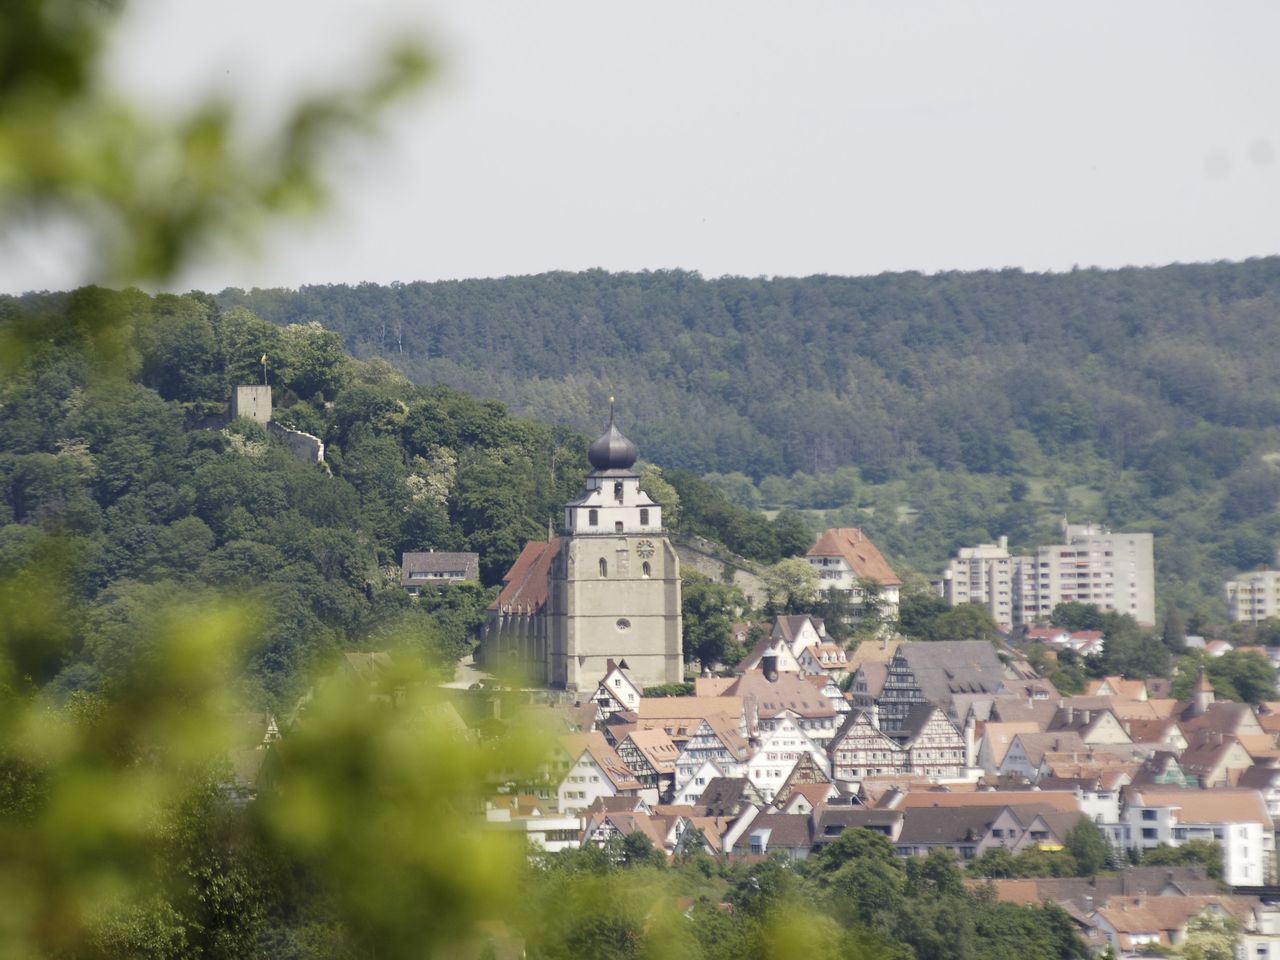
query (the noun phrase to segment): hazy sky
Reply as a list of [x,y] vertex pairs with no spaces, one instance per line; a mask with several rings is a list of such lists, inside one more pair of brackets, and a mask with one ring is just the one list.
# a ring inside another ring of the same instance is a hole
[[[135,1],[113,61],[116,81],[163,106],[216,82],[244,92],[259,118],[294,92],[350,77],[389,30],[422,30],[442,59],[442,74],[426,93],[395,115],[386,138],[334,158],[338,203],[323,220],[273,233],[262,256],[201,263],[179,286],[221,287],[498,276],[551,270],[688,268],[707,275],[848,274],[1019,266],[1035,270],[1228,259],[1280,253],[1280,2],[1092,2],[666,2],[323,0]],[[35,248],[5,252],[0,281],[8,290],[75,282],[67,258]]]

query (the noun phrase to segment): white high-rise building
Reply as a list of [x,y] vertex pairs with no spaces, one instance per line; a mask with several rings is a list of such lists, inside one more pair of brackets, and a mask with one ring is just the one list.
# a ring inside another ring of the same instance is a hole
[[1251,623],[1255,624],[1272,617],[1280,616],[1280,570],[1262,570],[1247,574],[1240,578],[1226,582],[1226,589],[1229,619],[1234,622]]
[[1142,625],[1155,624],[1153,538],[1152,533],[1114,533],[1098,525],[1072,525],[1064,523],[1062,527],[1064,543],[1039,547],[1033,556],[1009,556],[1006,537],[998,542],[960,550],[944,575],[943,596],[952,604],[978,602],[988,607],[996,621],[1005,628],[1029,625],[1048,618],[1058,603],[1077,602],[1132,616]]
[[1014,569],[1017,561],[1009,555],[1007,537],[1001,536],[996,544],[983,544],[976,547],[960,549],[943,576],[943,597],[952,605],[967,603],[981,603],[989,608],[995,621],[1007,630],[1013,623]]

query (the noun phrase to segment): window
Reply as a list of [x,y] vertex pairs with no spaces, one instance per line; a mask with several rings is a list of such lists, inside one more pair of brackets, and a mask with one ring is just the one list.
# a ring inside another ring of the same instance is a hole
[[1142,812],[1142,819],[1145,821],[1153,821],[1157,819],[1157,811],[1150,809],[1144,809]]
[[642,577],[648,579],[651,575],[651,567],[649,562],[645,561],[642,565]]
[[622,481],[616,481],[613,488],[614,498],[620,501],[623,499],[623,485]]
[[623,533],[623,521],[615,521],[615,533]]
[[604,558],[600,558],[599,563],[599,575],[603,578],[608,576],[608,569],[607,560]]
[[594,526],[598,525],[598,509],[590,509],[588,512],[588,521],[589,525]]
[[649,524],[649,512],[648,508],[640,508],[640,523],[643,527]]

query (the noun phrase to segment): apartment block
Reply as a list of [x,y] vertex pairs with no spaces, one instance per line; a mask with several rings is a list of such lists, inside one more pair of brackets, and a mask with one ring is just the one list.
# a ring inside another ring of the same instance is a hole
[[996,622],[1006,629],[1014,624],[1013,607],[1015,559],[1009,555],[1007,537],[1001,536],[996,544],[985,544],[969,548],[961,548],[945,573],[942,586],[944,598],[952,605],[967,603],[980,603],[989,608]]
[[1151,625],[1155,622],[1153,536],[1149,533],[1114,533],[1098,525],[1062,524],[1064,543],[1038,547],[1033,556],[1009,556],[1006,537],[996,543],[961,549],[944,575],[942,595],[952,604],[975,602],[988,606],[997,623],[1006,628],[1032,624],[1048,617],[1057,603],[1074,602],[1093,604],[1104,610],[1130,614],[1141,624]]
[[1228,613],[1230,621],[1256,624],[1271,617],[1280,616],[1280,570],[1263,570],[1250,573],[1241,578],[1226,582]]

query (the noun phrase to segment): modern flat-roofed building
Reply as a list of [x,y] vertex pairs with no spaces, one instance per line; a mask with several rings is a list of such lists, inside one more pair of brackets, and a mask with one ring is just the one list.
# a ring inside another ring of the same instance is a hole
[[1229,618],[1232,622],[1257,623],[1272,617],[1280,616],[1280,570],[1260,570],[1245,575],[1238,579],[1226,582],[1226,592]]
[[967,603],[980,603],[988,607],[997,623],[1006,630],[1014,624],[1013,614],[1014,572],[1017,561],[1021,559],[1009,556],[1007,537],[1001,536],[996,544],[985,544],[969,548],[961,548],[944,574],[943,596],[952,606]]
[[1067,602],[1093,604],[1103,610],[1132,615],[1141,625],[1155,624],[1153,534],[1132,532],[1115,533],[1096,524],[1072,525],[1064,522],[1062,528],[1064,543],[1038,547],[1032,556],[1010,556],[1003,536],[998,543],[961,549],[944,576],[943,595],[952,605],[974,601],[988,607],[997,622],[1008,629],[1047,620],[1057,604]]

